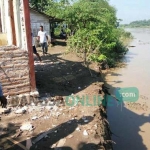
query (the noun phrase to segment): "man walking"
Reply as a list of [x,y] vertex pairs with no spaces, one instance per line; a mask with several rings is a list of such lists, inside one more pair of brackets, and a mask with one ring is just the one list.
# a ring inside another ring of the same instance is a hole
[[40,26],[40,31],[38,33],[38,39],[42,47],[43,52],[43,56],[45,54],[47,54],[48,49],[48,45],[47,44],[48,38],[47,33],[43,30],[43,26]]
[[33,54],[35,54],[38,58],[40,62],[42,61],[40,56],[37,52],[34,41],[33,34],[34,33],[31,33],[32,39],[32,44],[33,50]]

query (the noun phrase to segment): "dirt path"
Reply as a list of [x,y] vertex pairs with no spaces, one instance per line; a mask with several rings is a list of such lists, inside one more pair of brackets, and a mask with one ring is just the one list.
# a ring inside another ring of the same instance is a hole
[[[99,72],[97,64],[90,64],[91,72],[93,76],[92,78],[89,71],[83,64],[81,59],[74,54],[65,54],[66,47],[62,40],[58,42],[61,46],[50,47],[48,56],[42,56],[43,63],[39,64],[35,59],[36,81],[38,91],[39,89],[40,97],[38,103],[27,106],[25,114],[21,115],[15,115],[16,108],[15,107],[9,115],[1,115],[2,119],[0,125],[0,145],[9,150],[21,150],[23,149],[11,140],[6,139],[9,137],[13,139],[23,146],[30,145],[26,143],[37,141],[30,149],[43,150],[55,149],[74,150],[103,150],[105,146],[105,148],[111,150],[111,147],[109,133],[109,127],[106,116],[106,112],[104,108],[97,106],[98,102],[99,89],[100,89],[102,82]],[[23,122],[29,122],[34,127],[32,131],[24,131],[19,135],[15,139],[14,135],[19,132],[19,129]],[[81,101],[75,106],[71,105],[77,98],[77,95]],[[58,105],[55,104],[60,100],[64,99],[62,103]],[[43,137],[39,142],[36,138],[38,137]],[[40,48],[38,48],[38,52],[41,54]],[[72,99],[67,97],[72,95]],[[68,99],[69,103],[64,102]],[[28,142],[26,141],[28,136]],[[53,106],[48,105],[52,104]]]

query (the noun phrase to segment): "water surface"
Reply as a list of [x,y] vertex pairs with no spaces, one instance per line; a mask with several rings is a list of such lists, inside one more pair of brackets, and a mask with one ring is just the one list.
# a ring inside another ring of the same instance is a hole
[[112,136],[112,140],[116,142],[116,145],[114,145],[114,150],[150,150],[150,95],[150,29],[145,28],[143,29],[126,29],[131,32],[134,37],[134,39],[131,43],[130,45],[136,47],[130,47],[129,50],[124,59],[124,62],[126,62],[126,66],[124,68],[116,69],[115,70],[111,72],[111,75],[107,75],[106,78],[107,83],[111,88],[111,92],[114,94],[115,89],[118,87],[124,88],[125,87],[137,87],[139,90],[140,99],[136,102],[142,105],[145,103],[149,107],[147,111],[140,109],[136,110],[136,109],[127,108],[124,104],[122,105],[118,105],[117,102],[113,101],[114,106],[112,106],[108,107],[108,119],[110,123],[110,126],[112,131],[115,135]]

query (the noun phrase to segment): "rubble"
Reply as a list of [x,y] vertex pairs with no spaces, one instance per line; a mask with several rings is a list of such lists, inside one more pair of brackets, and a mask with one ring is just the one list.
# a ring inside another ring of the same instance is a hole
[[57,145],[57,147],[61,147],[64,146],[65,142],[66,142],[66,138],[64,138],[60,140],[59,141]]
[[58,144],[54,144],[49,148],[55,148],[57,145]]
[[73,135],[69,135],[65,138],[69,138],[69,139],[73,137]]
[[17,114],[23,114],[27,111],[23,108],[19,109],[14,112]]
[[9,109],[4,109],[2,113],[7,114],[11,113],[11,108],[7,108]]
[[20,128],[20,130],[25,131],[29,131],[33,130],[33,126],[30,122],[26,122],[25,124],[24,122]]
[[84,130],[83,133],[84,136],[88,136],[88,134],[86,130]]
[[[20,130],[12,137],[16,138],[24,135],[24,131],[26,135],[28,135],[32,133],[28,131],[33,131],[34,129],[44,125],[43,123],[49,120],[51,122],[51,126],[49,129],[49,127],[45,130],[40,130],[41,134],[37,136],[34,140],[31,141],[31,139],[26,140],[26,148],[28,149],[33,145],[38,146],[35,144],[43,139],[49,140],[48,139],[52,137],[50,136],[54,134],[55,137],[60,134],[60,128],[64,128],[62,124],[58,125],[57,124],[59,121],[58,116],[61,120],[61,117],[67,118],[66,123],[69,127],[70,126],[77,124],[78,125],[74,128],[74,132],[78,134],[83,135],[85,139],[90,139],[89,134],[93,138],[96,134],[98,137],[100,133],[104,134],[104,131],[99,132],[98,130],[103,130],[99,128],[103,125],[101,123],[100,127],[98,124],[100,116],[97,117],[98,113],[99,112],[94,112],[94,113],[93,117],[98,119],[95,119],[94,123],[90,124],[91,121],[87,115],[84,115],[88,112],[84,110],[86,109],[78,109],[79,106],[67,107],[62,106],[50,105],[48,104],[54,104],[54,100],[53,102],[51,97],[51,100],[45,100],[41,101],[37,104],[33,103],[30,105],[25,106],[21,108],[11,108],[10,114],[22,114],[26,113],[29,117],[19,128]],[[65,139],[71,140],[75,138],[76,138],[74,134],[75,133],[71,133],[67,135],[66,134],[65,138],[60,139],[57,144],[54,144],[50,147],[57,149],[64,146],[64,144],[68,141]],[[68,133],[67,128],[62,129]],[[62,97],[57,97],[58,100]],[[101,119],[104,121],[105,123],[105,119]],[[82,127],[82,123],[84,124]],[[62,122],[64,122],[63,119]],[[55,99],[56,101],[56,96]],[[25,115],[20,115],[23,116]]]
[[81,130],[78,126],[76,129],[77,131],[81,131]]
[[35,116],[31,118],[33,119],[31,120],[34,120],[39,119],[37,118],[39,117]]

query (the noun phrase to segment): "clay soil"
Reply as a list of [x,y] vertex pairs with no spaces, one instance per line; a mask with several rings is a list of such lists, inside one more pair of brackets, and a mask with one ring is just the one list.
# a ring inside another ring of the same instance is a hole
[[[42,57],[42,63],[37,62],[39,61],[35,57],[35,68],[36,82],[37,88],[40,94],[38,106],[29,106],[27,111],[25,114],[17,115],[13,111],[7,115],[0,115],[1,119],[0,126],[0,149],[4,148],[8,150],[22,150],[26,147],[29,140],[33,142],[36,138],[47,132],[47,135],[39,141],[32,145],[31,150],[48,150],[52,149],[67,150],[111,150],[110,132],[109,127],[107,120],[106,110],[102,106],[98,106],[96,102],[94,96],[98,98],[99,93],[99,89],[101,88],[102,81],[97,64],[90,64],[90,70],[85,66],[82,59],[78,57],[73,53],[66,53],[66,46],[65,41],[57,41],[57,45],[53,47],[49,46],[49,50],[47,56],[42,56],[41,48],[37,48],[39,53]],[[89,100],[84,99],[84,104],[79,104],[73,107],[69,106],[64,102],[69,95],[77,96],[81,98],[88,96]],[[57,96],[63,97],[63,101],[55,110],[49,111],[45,108],[43,101],[50,101],[54,98],[56,102]],[[18,136],[20,126],[25,122],[30,122],[35,128],[31,131],[24,131]],[[38,119],[34,120],[30,119],[35,116],[38,116]]]

